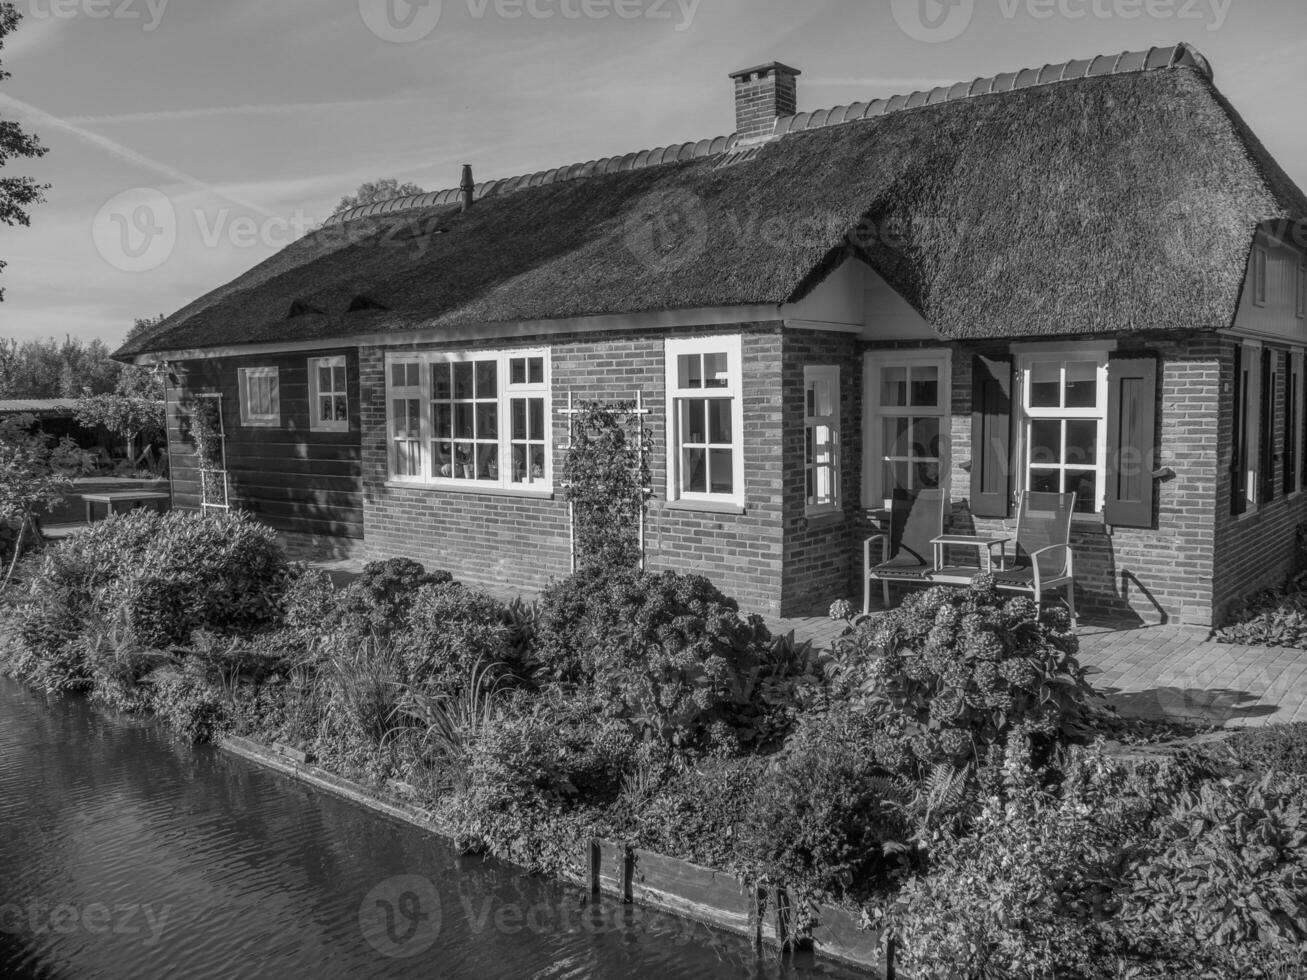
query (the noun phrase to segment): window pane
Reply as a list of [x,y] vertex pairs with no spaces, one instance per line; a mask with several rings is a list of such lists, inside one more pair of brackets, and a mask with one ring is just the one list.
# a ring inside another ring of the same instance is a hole
[[434,434],[439,438],[450,439],[454,436],[453,427],[453,416],[452,407],[449,403],[439,404],[434,405]]
[[514,399],[512,403],[512,419],[511,438],[515,440],[524,440],[528,438],[527,429],[526,400],[522,399]]
[[318,399],[319,405],[319,421],[331,421],[333,417],[332,397],[329,395]]
[[714,388],[728,387],[729,382],[727,353],[722,352],[717,353],[708,353],[703,355],[703,369],[705,381],[705,387]]
[[531,463],[530,468],[530,478],[533,480],[542,480],[545,476],[545,453],[543,444],[533,444],[529,447]]
[[491,445],[479,445],[476,450],[476,478],[489,480],[498,479],[498,447]]
[[679,386],[684,389],[702,387],[702,359],[699,354],[679,355],[678,360],[678,370]]
[[921,417],[912,419],[911,432],[912,456],[919,457],[938,458],[940,446],[940,430],[941,420],[937,417]]
[[730,444],[732,440],[732,399],[716,399],[708,402],[709,426],[709,442],[716,444]]
[[1037,362],[1031,366],[1029,377],[1030,381],[1029,406],[1036,408],[1060,407],[1061,367],[1060,362]]
[[906,367],[887,367],[882,369],[881,405],[891,407],[908,405],[907,376],[908,372]]
[[441,477],[449,478],[453,476],[453,454],[452,445],[448,442],[433,443],[433,464],[435,474]]
[[318,367],[318,384],[320,392],[328,393],[333,390],[332,381],[332,368],[325,366]]
[[1092,465],[1096,462],[1098,424],[1095,420],[1067,420],[1066,425],[1066,441],[1064,462],[1069,465]]
[[480,361],[475,363],[476,398],[481,399],[492,398],[497,396],[497,363],[493,361]]
[[476,438],[480,440],[495,439],[498,435],[498,404],[478,404],[476,414]]
[[515,482],[524,482],[528,476],[527,462],[528,456],[527,447],[514,445],[511,450],[512,470],[511,478]]
[[1096,406],[1098,387],[1097,383],[1098,369],[1096,362],[1068,362],[1066,366],[1066,381],[1065,406],[1073,408],[1091,408]]
[[510,384],[523,384],[526,382],[526,358],[514,358],[510,360]]
[[529,438],[533,440],[545,440],[545,424],[544,399],[540,398],[529,399],[530,430]]
[[810,386],[806,389],[805,408],[805,413],[806,417],[811,418],[817,415],[816,407],[815,386]]
[[910,418],[888,418],[882,420],[883,432],[883,447],[885,456],[909,456],[909,430],[911,422]]
[[528,360],[529,368],[529,382],[532,384],[544,384],[544,357],[533,357]]
[[458,362],[453,365],[453,398],[458,399],[471,399],[473,395],[473,381],[474,365],[470,362]]
[[913,465],[914,487],[918,489],[925,488],[937,488],[940,484],[940,466],[938,462],[930,461],[915,461]]
[[1029,428],[1029,457],[1032,464],[1042,463],[1053,464],[1061,462],[1061,436],[1062,422],[1058,420],[1031,420]]
[[711,473],[710,492],[728,494],[733,492],[733,452],[729,449],[711,449],[710,454],[710,467]]
[[461,479],[472,479],[474,474],[474,444],[466,442],[455,442],[455,458],[454,477]]
[[454,428],[453,435],[459,438],[470,439],[474,436],[473,404],[455,403]]
[[1067,470],[1065,481],[1066,492],[1074,492],[1076,496],[1074,507],[1075,512],[1094,513],[1097,496],[1096,473],[1092,470]]
[[440,363],[432,366],[432,386],[433,398],[439,400],[447,400],[451,398],[452,392],[450,377],[451,366],[446,363]]
[[812,402],[808,413],[810,417],[831,417],[834,413],[834,386],[827,380],[815,381],[811,389],[813,395]]
[[810,471],[810,475],[815,475],[815,493],[810,490],[810,496],[814,497],[813,504],[828,504],[834,501],[834,471],[832,466],[819,466]]
[[348,421],[348,410],[347,397],[343,394],[334,396],[335,421]]
[[342,365],[332,367],[332,391],[343,394],[346,390],[346,368]]
[[885,462],[883,466],[883,485],[886,489],[887,497],[896,497],[896,491],[906,493],[911,489],[910,470],[910,464],[903,462]]
[[701,399],[693,399],[684,401],[684,412],[685,416],[683,438],[683,442],[703,444],[706,440],[705,417],[706,401]]
[[683,453],[683,468],[682,477],[684,489],[689,492],[706,492],[707,482],[705,449],[686,449]]
[[810,464],[814,462],[814,431],[812,427],[805,427],[805,463]]
[[939,368],[935,365],[915,366],[911,368],[911,405],[916,406],[937,407],[939,400]]
[[806,495],[809,503],[815,503],[815,469],[808,469],[805,474],[806,480]]
[[1060,484],[1061,470],[1031,469],[1027,488],[1034,492],[1062,493]]

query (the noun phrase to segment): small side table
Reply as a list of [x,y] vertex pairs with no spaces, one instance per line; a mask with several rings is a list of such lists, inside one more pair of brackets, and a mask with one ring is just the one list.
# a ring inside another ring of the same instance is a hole
[[172,496],[167,492],[147,491],[114,491],[99,493],[86,493],[81,495],[86,507],[86,521],[89,525],[93,519],[93,504],[98,503],[105,504],[107,511],[106,517],[114,515],[118,503],[126,503],[129,509],[139,504],[153,503],[157,509],[161,509],[163,502],[170,500]]
[[996,545],[1000,548],[1002,562],[1006,564],[1006,543],[1012,539],[1009,535],[981,535],[947,534],[931,539],[934,550],[934,561],[937,571],[945,568],[943,561],[945,550],[948,546],[963,547],[972,547],[977,550],[980,563],[978,571],[989,573],[993,571],[993,550]]

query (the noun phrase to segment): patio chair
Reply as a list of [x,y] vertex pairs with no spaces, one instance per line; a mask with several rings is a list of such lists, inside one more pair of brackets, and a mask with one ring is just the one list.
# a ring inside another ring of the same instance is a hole
[[[881,581],[885,605],[889,606],[889,587],[891,582],[928,584],[930,575],[934,570],[934,547],[931,541],[943,533],[945,495],[942,489],[922,489],[913,497],[897,493],[892,503],[889,531],[868,537],[864,543],[864,616],[870,612],[870,598],[872,581]],[[873,563],[873,541],[881,541],[879,560]]]
[[1068,542],[1076,494],[1024,491],[1021,497],[1017,522],[1015,556],[992,574],[996,587],[1003,590],[1026,592],[1033,596],[1037,610],[1041,610],[1041,599],[1044,591],[1064,587],[1072,624],[1077,623],[1074,589],[1073,552]]

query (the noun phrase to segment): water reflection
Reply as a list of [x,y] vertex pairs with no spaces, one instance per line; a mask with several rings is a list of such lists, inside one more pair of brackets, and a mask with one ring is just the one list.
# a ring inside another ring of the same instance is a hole
[[805,960],[785,962],[744,942],[671,917],[604,899],[592,904],[574,887],[523,876],[504,864],[456,855],[443,841],[206,747],[181,746],[153,723],[97,713],[80,700],[40,696],[0,677],[0,978],[274,978],[278,980],[383,977],[679,978],[849,976],[835,968]]

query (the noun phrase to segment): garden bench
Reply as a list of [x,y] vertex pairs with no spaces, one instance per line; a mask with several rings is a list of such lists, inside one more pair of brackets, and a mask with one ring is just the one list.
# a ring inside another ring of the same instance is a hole
[[151,502],[162,512],[162,502],[171,500],[171,495],[167,492],[139,490],[120,491],[85,493],[80,495],[86,506],[86,524],[93,523],[94,504],[100,503],[106,505],[106,518],[115,512],[115,505],[126,504],[128,510]]

